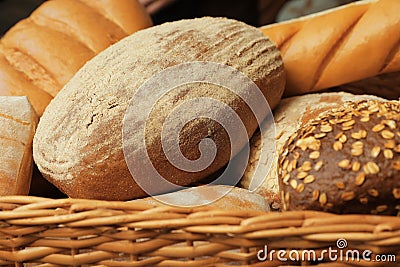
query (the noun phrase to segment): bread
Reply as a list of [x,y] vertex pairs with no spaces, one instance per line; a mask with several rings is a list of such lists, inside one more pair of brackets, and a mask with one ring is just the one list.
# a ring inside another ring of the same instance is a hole
[[31,106],[26,97],[12,97],[0,96],[0,145],[1,149],[0,160],[0,195],[27,195],[29,191],[32,173],[33,160],[32,159],[32,142],[37,123],[37,116]]
[[400,117],[400,101],[384,102],[372,100],[349,103],[337,109],[331,110],[316,119],[312,120],[293,135],[288,141],[279,159],[279,182],[281,187],[284,210],[301,210],[305,209],[320,210],[338,213],[358,213],[394,215],[399,214],[400,194],[400,133],[399,129]]
[[[71,197],[104,199],[109,200],[125,200],[145,196],[145,192],[136,184],[130,173],[124,158],[122,134],[123,120],[130,100],[137,89],[152,76],[167,68],[181,63],[205,61],[221,63],[234,67],[252,79],[259,87],[272,108],[276,106],[282,94],[285,82],[282,62],[278,51],[274,45],[256,29],[243,23],[223,18],[203,18],[173,22],[154,27],[135,33],[109,48],[90,61],[77,73],[49,105],[41,119],[34,142],[34,159],[44,176]],[[232,92],[215,84],[197,83],[196,85],[184,84],[169,92],[155,104],[149,117],[144,119],[147,124],[145,140],[141,140],[139,131],[135,132],[145,121],[142,121],[128,129],[129,139],[123,141],[136,149],[145,141],[147,146],[146,152],[159,174],[175,184],[184,185],[201,180],[222,167],[229,161],[231,144],[225,130],[221,125],[206,118],[191,120],[179,134],[180,150],[185,157],[192,160],[199,158],[199,142],[205,138],[213,139],[217,147],[217,155],[211,165],[202,171],[194,172],[187,172],[174,167],[165,156],[161,143],[160,136],[164,120],[174,108],[188,100],[206,96],[227,104],[239,115],[247,130],[247,135],[251,136],[259,125],[248,106]],[[139,105],[150,101],[152,94],[156,94],[158,88],[151,88],[132,106],[140,110]],[[222,109],[210,107],[204,110],[221,122],[227,116]],[[248,141],[247,137],[237,142],[232,142],[233,153],[237,153]],[[144,158],[130,153],[127,157],[134,164],[142,164]],[[253,98],[257,92],[249,90],[242,83],[238,88],[243,93]],[[233,78],[215,73],[214,77],[219,78],[223,81]],[[169,131],[165,138],[169,140],[175,138]],[[151,186],[161,193],[167,189]],[[193,107],[188,107],[187,111],[200,111]],[[140,177],[154,177],[147,174]],[[179,123],[179,117],[174,120]]]
[[27,95],[37,113],[41,116],[50,99],[56,95],[70,78],[91,58],[109,46],[137,30],[150,26],[152,22],[141,5],[135,0],[92,1],[64,0],[54,0],[45,2],[31,14],[29,18],[20,21],[5,34],[0,42],[0,72],[8,78],[0,82],[2,95]]
[[273,41],[281,51],[287,73],[287,88],[284,95],[297,95],[316,91],[378,75],[379,74],[400,71],[400,53],[398,35],[400,28],[400,0],[371,0],[369,1],[358,1],[354,3],[319,13],[281,23],[268,25],[260,29]]
[[0,49],[0,96],[27,96],[30,100],[37,114],[42,114],[44,110],[53,97],[46,92],[42,90],[33,84],[25,75],[14,68],[7,60],[4,55]]
[[[366,99],[381,99],[377,97],[366,95],[354,95],[348,93],[338,92],[332,93],[311,94],[283,99],[274,112],[275,128],[269,126],[266,130],[263,139],[259,131],[252,137],[250,145],[250,156],[249,163],[241,180],[241,186],[256,192],[265,197],[274,209],[280,209],[281,205],[279,190],[279,186],[277,170],[278,164],[278,157],[277,153],[281,151],[285,143],[288,139],[311,119],[328,110],[339,106],[348,101],[354,101]],[[276,153],[272,161],[271,167],[267,162],[259,162],[262,147],[261,141],[267,145],[276,142]],[[257,167],[263,169],[265,176],[263,181],[255,181],[253,176]],[[275,140],[269,140],[275,135]]]
[[169,206],[192,207],[204,206],[205,207],[211,207],[216,209],[231,210],[239,210],[246,211],[250,210],[263,211],[270,211],[269,206],[265,199],[259,195],[244,189],[236,187],[220,185],[207,185],[190,188],[177,192],[162,195],[155,198],[151,197],[135,200],[131,202],[148,204],[156,206]]

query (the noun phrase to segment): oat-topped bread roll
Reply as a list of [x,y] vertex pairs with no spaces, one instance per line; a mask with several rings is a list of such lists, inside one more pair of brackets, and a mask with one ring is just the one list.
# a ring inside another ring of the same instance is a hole
[[[377,97],[368,95],[353,95],[348,93],[339,92],[333,93],[310,94],[302,96],[287,98],[282,100],[274,112],[276,144],[276,152],[279,153],[282,149],[287,139],[311,119],[314,118],[323,112],[333,108],[338,107],[347,101],[354,101],[368,99],[377,99],[384,100]],[[263,140],[259,131],[251,138],[250,155],[250,159],[240,184],[245,188],[255,190],[254,186],[258,186],[258,184],[252,184],[255,169],[259,163],[259,168],[265,168],[265,179],[261,185],[255,191],[262,195],[271,203],[274,208],[279,209],[281,204],[279,193],[278,174],[277,176],[278,157],[276,153],[270,169],[266,169],[269,165],[265,162],[259,162],[261,151],[261,140],[266,144],[270,144],[275,140],[268,140],[269,136],[274,136],[273,128],[269,127],[266,132],[266,136]]]
[[46,106],[62,87],[88,60],[112,44],[138,30],[151,26],[151,21],[144,9],[136,0],[54,0],[46,1],[32,13],[30,17],[19,22],[4,35],[0,42],[0,95],[27,95],[38,115],[42,114]]
[[0,96],[0,145],[1,149],[0,158],[0,195],[27,195],[29,191],[31,181],[33,164],[32,153],[32,142],[36,127],[38,118],[32,107],[26,97],[12,97]]
[[281,187],[284,206],[286,210],[310,209],[321,210],[337,213],[365,213],[395,215],[399,213],[400,191],[400,101],[388,101],[384,102],[372,100],[345,104],[344,106],[334,109],[311,121],[290,137],[279,159],[279,182]]
[[282,54],[288,76],[286,95],[297,95],[316,91],[374,76],[384,73],[400,71],[400,51],[399,47],[400,17],[400,0],[363,0],[322,12],[276,24],[267,25],[261,29],[278,47]]
[[[146,195],[132,178],[124,158],[122,134],[124,116],[131,99],[140,86],[152,76],[172,66],[195,61],[206,66],[206,62],[220,63],[234,68],[249,77],[262,90],[249,90],[246,84],[238,84],[237,88],[241,93],[250,97],[259,96],[266,98],[272,108],[277,105],[283,92],[285,81],[282,62],[278,50],[258,29],[234,20],[210,17],[198,19],[178,21],[157,26],[137,32],[109,48],[90,61],[78,72],[49,105],[40,122],[34,142],[34,159],[44,176],[71,197],[123,200],[139,197]],[[205,83],[185,84],[170,91],[153,104],[152,113],[129,128],[129,145],[136,149],[144,142],[136,129],[146,121],[145,151],[159,174],[174,184],[185,185],[198,181],[221,169],[230,159],[231,144],[235,153],[239,152],[257,128],[258,124],[252,112],[243,100],[227,88],[216,84]],[[200,171],[188,172],[175,167],[165,155],[161,140],[161,135],[165,120],[175,108],[188,101],[197,99],[204,101],[205,97],[226,105],[238,115],[247,132],[247,136],[239,141],[230,143],[228,134],[219,122],[226,118],[226,109],[220,109],[216,104],[202,111],[203,106],[188,106],[186,111],[175,117],[171,114],[173,122],[179,122],[188,111],[207,112],[214,120],[206,118],[196,118],[185,124],[177,139],[168,130],[164,137],[167,141],[179,139],[178,149],[186,159],[195,160],[200,157],[199,144],[204,138],[210,138],[215,143],[217,152],[214,161],[206,168]],[[163,84],[142,92],[138,101],[143,107],[158,89],[162,89]],[[232,78],[217,72],[209,74],[223,82]],[[146,157],[127,155],[136,164],[144,161]],[[162,193],[163,189],[154,187]],[[167,77],[169,81],[175,77]],[[198,69],[199,74],[204,70]]]

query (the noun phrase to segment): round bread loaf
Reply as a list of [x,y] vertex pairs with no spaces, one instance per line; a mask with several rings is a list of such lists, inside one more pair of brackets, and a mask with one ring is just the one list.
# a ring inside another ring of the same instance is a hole
[[[124,115],[130,100],[137,89],[152,76],[167,68],[181,63],[206,61],[224,64],[232,67],[249,77],[260,89],[272,108],[276,106],[283,92],[285,82],[282,62],[279,51],[258,29],[237,21],[221,18],[203,18],[168,23],[135,33],[101,53],[88,63],[78,72],[49,105],[40,122],[34,142],[34,157],[38,167],[45,177],[71,197],[90,198],[112,200],[126,200],[146,195],[132,178],[124,158],[122,132]],[[184,101],[204,97],[209,97],[225,103],[241,118],[250,137],[259,125],[247,104],[232,92],[223,87],[213,84],[183,85],[156,102],[150,116],[146,130],[146,138],[147,152],[154,166],[163,177],[175,184],[186,185],[204,178],[224,166],[230,160],[230,145],[236,146],[238,151],[248,142],[230,144],[227,134],[220,124],[206,118],[193,120],[186,125],[179,143],[182,154],[193,161],[199,157],[199,143],[206,138],[212,139],[216,145],[218,153],[210,166],[200,172],[187,172],[174,167],[164,154],[160,140],[164,121],[169,113]],[[251,96],[255,94],[244,86],[239,89],[244,93]],[[214,115],[221,118],[226,114],[220,110],[213,110]],[[132,145],[138,144],[144,140],[134,140]],[[230,77],[217,77],[224,81]],[[150,101],[144,97],[140,101]],[[144,92],[149,95],[153,92]]]
[[37,116],[31,105],[26,97],[6,96],[0,96],[0,145],[1,149],[0,160],[0,196],[13,195],[28,195],[31,183],[33,162],[32,155],[32,142],[38,120]]
[[364,213],[394,215],[398,214],[400,202],[400,101],[390,101],[384,102],[372,100],[349,103],[337,109],[332,110],[311,121],[290,137],[279,160],[279,181],[282,191],[283,204],[285,210],[301,210],[305,209],[320,210],[338,213]]
[[[331,93],[311,94],[283,99],[274,111],[275,129],[271,127],[267,128],[266,133],[264,138],[261,137],[260,131],[256,132],[251,140],[250,147],[250,159],[244,174],[241,180],[241,186],[248,189],[253,190],[265,197],[274,209],[280,209],[281,207],[277,169],[278,163],[278,154],[275,155],[271,166],[265,162],[259,162],[261,151],[261,141],[266,144],[273,142],[275,140],[267,140],[273,136],[276,136],[276,151],[279,153],[290,136],[297,131],[311,119],[326,111],[339,106],[348,101],[355,101],[369,99],[384,100],[371,95],[354,95],[347,93],[337,92]],[[265,169],[265,178],[262,184],[252,184],[254,172],[257,167]],[[271,132],[275,130],[275,133]],[[256,188],[253,186],[259,186]]]

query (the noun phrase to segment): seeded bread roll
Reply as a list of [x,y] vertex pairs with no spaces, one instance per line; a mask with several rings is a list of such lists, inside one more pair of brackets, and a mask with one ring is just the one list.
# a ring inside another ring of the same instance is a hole
[[[283,92],[285,82],[282,62],[278,50],[258,29],[237,21],[221,18],[202,18],[168,23],[137,32],[104,51],[84,66],[53,100],[46,110],[40,122],[34,142],[34,157],[39,169],[46,178],[71,197],[104,199],[109,200],[125,200],[145,196],[145,192],[139,187],[131,176],[123,154],[122,134],[123,120],[131,98],[139,87],[152,76],[169,67],[182,63],[205,61],[220,63],[233,67],[245,74],[257,84],[272,108],[276,106]],[[243,139],[243,143],[230,143],[224,127],[214,121],[204,118],[190,121],[180,133],[179,138],[180,151],[188,159],[194,160],[200,157],[198,146],[202,139],[211,138],[216,145],[218,151],[214,161],[208,168],[198,172],[187,172],[173,166],[165,155],[161,142],[161,133],[164,121],[174,108],[188,100],[207,97],[226,104],[241,118],[250,137],[259,126],[250,109],[237,95],[223,87],[212,84],[205,84],[183,85],[170,92],[154,104],[153,111],[147,119],[146,137],[147,153],[157,171],[166,179],[176,184],[185,185],[201,180],[223,167],[230,160],[230,145],[235,146],[234,153],[238,152],[248,141]],[[226,115],[221,109],[211,108],[208,112],[221,122]],[[255,92],[248,90],[246,86],[238,86],[242,93],[252,96]],[[143,101],[150,99],[153,91],[145,91]],[[144,141],[131,139],[131,146],[136,147]],[[143,162],[143,157],[131,160],[137,162]],[[221,81],[229,78],[221,75]],[[167,134],[167,139],[176,139]]]
[[337,109],[334,109],[311,121],[290,137],[279,160],[279,180],[285,210],[301,210],[305,209],[320,210],[337,213],[367,213],[374,214],[395,215],[399,213],[400,197],[400,101],[383,102],[373,100],[349,103]]
[[27,195],[29,191],[31,181],[33,164],[32,153],[32,142],[36,127],[38,118],[32,107],[26,97],[0,96],[0,145],[1,149],[0,158],[0,195]]
[[[275,125],[275,134],[273,128],[268,128],[266,136],[263,140],[259,131],[252,137],[250,147],[250,159],[247,167],[241,181],[241,186],[253,190],[252,184],[253,176],[258,163],[260,168],[265,168],[265,179],[261,185],[255,191],[265,197],[271,203],[273,208],[280,209],[280,201],[278,177],[277,173],[278,157],[276,153],[271,168],[267,170],[268,165],[264,162],[259,163],[259,159],[261,151],[261,140],[267,144],[276,141],[276,152],[279,153],[282,149],[287,139],[311,119],[317,116],[323,112],[333,108],[338,107],[348,101],[355,101],[367,99],[383,99],[370,95],[354,95],[347,93],[338,92],[334,93],[309,94],[302,96],[287,98],[282,100],[274,112]],[[275,136],[276,140],[268,140],[268,136]]]

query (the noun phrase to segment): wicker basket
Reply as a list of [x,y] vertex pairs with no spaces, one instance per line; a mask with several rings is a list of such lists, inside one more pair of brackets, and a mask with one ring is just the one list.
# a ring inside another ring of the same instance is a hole
[[[267,213],[252,211],[231,211],[202,208],[191,209],[168,207],[154,207],[132,202],[115,202],[69,199],[56,200],[33,197],[12,196],[0,198],[1,235],[0,265],[23,266],[197,266],[276,266],[287,264],[297,265],[344,266],[399,266],[400,258],[400,217],[373,216],[367,215],[334,215],[326,213],[308,211],[276,213]],[[357,260],[353,257],[339,257],[350,250],[362,252],[368,250],[374,251],[371,260],[378,254],[386,257],[387,262]],[[284,250],[289,261],[284,263],[271,250]],[[339,258],[334,263],[326,253],[329,247],[338,251],[333,255]],[[264,251],[268,251],[267,260],[263,261]],[[309,261],[314,259],[314,255],[325,260]],[[291,261],[289,255],[296,261]],[[300,261],[304,255],[305,261]]]
[[[187,209],[168,207],[157,207],[131,202],[116,202],[70,199],[54,199],[20,196],[0,197],[0,266],[128,266],[132,267],[155,266],[277,266],[285,265],[320,266],[400,266],[400,217],[368,215],[335,215],[321,212],[307,211],[266,213],[255,211],[231,211],[206,208]],[[360,93],[372,93],[386,97],[395,98],[400,97],[400,76],[395,73],[369,79],[361,82],[343,86],[337,90],[353,89]],[[371,251],[370,260],[363,259],[362,254]],[[286,262],[278,258],[278,253],[285,253]],[[330,249],[336,250],[332,258],[327,254]],[[385,257],[385,261],[376,261],[377,257]],[[293,262],[289,257],[292,252]],[[266,250],[268,255],[264,261]]]
[[[307,211],[266,213],[255,211],[238,211],[218,210],[206,207],[191,209],[168,207],[157,207],[131,202],[113,202],[71,199],[54,199],[20,196],[0,197],[0,266],[128,266],[132,267],[153,266],[272,266],[290,265],[316,266],[400,266],[400,217],[368,215],[335,215],[321,212]],[[334,90],[373,94],[393,99],[400,98],[400,73],[392,73],[342,86]],[[260,7],[263,11],[262,24],[272,21],[280,7],[286,0],[272,1],[264,0]],[[362,254],[367,252],[370,261],[363,259]],[[359,259],[353,257],[357,251],[361,255]],[[330,249],[333,255],[326,254]]]

